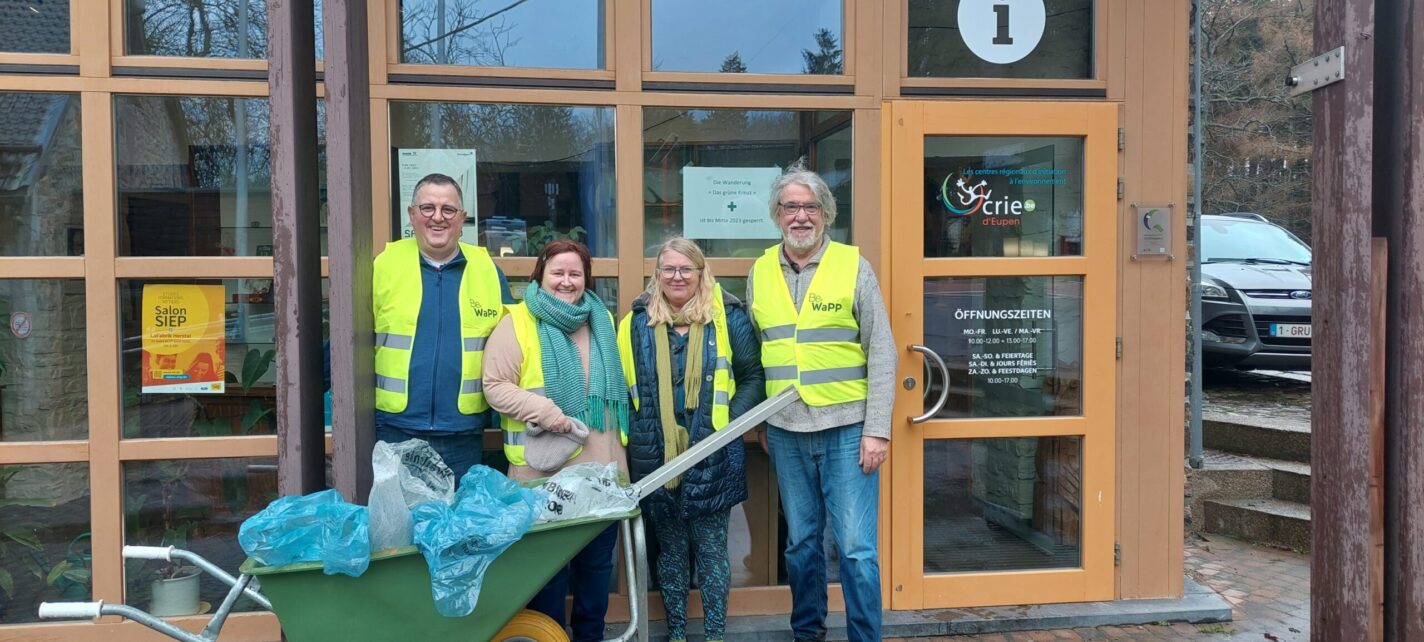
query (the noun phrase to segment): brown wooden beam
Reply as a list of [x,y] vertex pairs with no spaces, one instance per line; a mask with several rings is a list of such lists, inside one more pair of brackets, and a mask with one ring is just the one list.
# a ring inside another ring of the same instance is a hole
[[270,127],[273,233],[273,285],[276,299],[278,471],[279,491],[284,494],[304,494],[325,488],[323,436],[322,336],[316,117],[314,8],[312,0],[268,0]]
[[325,67],[327,131],[328,231],[329,244],[331,363],[334,486],[350,501],[364,504],[372,481],[371,452],[374,444],[373,325],[371,304],[372,242],[371,152],[367,6],[366,0],[327,0],[324,9]]
[[1317,0],[1314,39],[1317,54],[1345,45],[1345,80],[1313,91],[1314,134],[1312,210],[1315,240],[1313,322],[1315,333],[1313,348],[1312,483],[1311,635],[1313,640],[1370,640],[1373,614],[1369,482],[1371,470],[1371,373],[1385,364],[1374,362],[1370,319],[1372,216],[1374,25],[1373,0]]
[[1424,185],[1424,63],[1424,2],[1417,0],[1378,3],[1376,99],[1376,219],[1390,237],[1388,334],[1385,439],[1386,516],[1384,558],[1384,630],[1388,640],[1424,640],[1424,433],[1419,428],[1424,425],[1424,360],[1424,307]]

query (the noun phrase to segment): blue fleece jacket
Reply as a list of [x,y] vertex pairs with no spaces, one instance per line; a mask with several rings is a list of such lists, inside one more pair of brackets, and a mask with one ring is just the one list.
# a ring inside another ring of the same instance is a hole
[[[467,262],[462,254],[457,253],[456,257],[439,268],[422,258],[422,297],[410,364],[408,384],[408,403],[405,411],[398,413],[375,411],[376,426],[437,433],[464,433],[498,426],[497,414],[492,410],[472,415],[460,414],[457,405],[461,376],[462,345],[460,333],[459,294],[460,284]],[[503,301],[506,305],[514,303],[505,274],[497,269]]]

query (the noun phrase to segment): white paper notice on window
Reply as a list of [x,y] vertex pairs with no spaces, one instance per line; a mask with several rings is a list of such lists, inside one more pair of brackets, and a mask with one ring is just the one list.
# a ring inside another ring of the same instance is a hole
[[780,232],[770,219],[769,204],[772,183],[781,173],[780,168],[738,168],[686,167],[682,169],[684,205],[684,235],[689,238],[702,239],[780,239]]
[[432,173],[440,173],[450,176],[460,185],[463,198],[463,207],[468,214],[461,235],[461,241],[478,246],[476,212],[476,149],[397,149],[397,166],[398,184],[397,201],[400,205],[395,214],[402,222],[401,238],[412,238],[414,233],[406,210],[411,203],[416,184],[424,177]]

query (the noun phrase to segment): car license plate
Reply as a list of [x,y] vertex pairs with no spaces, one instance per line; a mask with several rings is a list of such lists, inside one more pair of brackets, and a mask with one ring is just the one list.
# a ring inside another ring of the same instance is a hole
[[1301,338],[1308,339],[1312,337],[1312,326],[1309,324],[1270,324],[1270,335],[1274,337]]

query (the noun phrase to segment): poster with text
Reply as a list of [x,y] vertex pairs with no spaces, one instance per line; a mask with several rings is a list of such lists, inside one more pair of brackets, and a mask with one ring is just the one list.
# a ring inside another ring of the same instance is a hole
[[397,197],[398,208],[396,214],[402,223],[401,238],[412,238],[414,233],[407,212],[417,183],[426,176],[433,173],[445,174],[454,179],[461,188],[464,210],[468,213],[461,234],[461,241],[477,246],[476,149],[397,149],[398,192]]
[[142,293],[142,311],[141,392],[149,393],[223,394],[224,390],[225,368],[225,334],[224,285],[145,284]]
[[684,205],[684,236],[696,239],[780,239],[780,233],[769,217],[768,207],[772,182],[780,175],[781,170],[775,167],[763,168],[738,168],[686,167],[682,169]]

